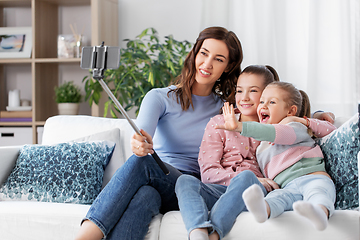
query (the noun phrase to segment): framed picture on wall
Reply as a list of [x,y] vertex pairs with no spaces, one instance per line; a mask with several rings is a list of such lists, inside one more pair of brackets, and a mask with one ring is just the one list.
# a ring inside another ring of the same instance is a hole
[[0,58],[31,58],[32,42],[32,27],[0,27]]

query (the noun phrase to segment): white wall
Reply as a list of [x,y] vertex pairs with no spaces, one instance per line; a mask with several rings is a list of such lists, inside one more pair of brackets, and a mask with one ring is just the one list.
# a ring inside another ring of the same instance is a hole
[[[328,5],[326,1],[309,1],[303,2],[299,0],[294,3],[306,9],[289,9],[289,1],[281,0],[259,0],[255,1],[249,0],[119,0],[119,34],[120,46],[124,48],[125,44],[122,40],[128,38],[133,39],[146,28],[151,27],[155,28],[161,37],[172,34],[176,40],[187,40],[194,43],[199,32],[210,25],[223,26],[235,32],[242,42],[244,54],[243,68],[250,64],[269,64],[277,69],[282,80],[289,81],[308,93],[312,102],[313,110],[320,109],[334,112],[339,115],[351,116],[358,110],[354,101],[360,101],[360,76],[354,76],[354,65],[360,61],[348,54],[346,60],[350,62],[349,67],[343,66],[342,60],[338,59],[330,62],[335,64],[324,64],[311,55],[310,60],[305,57],[307,61],[307,66],[302,59],[303,55],[310,55],[308,51],[317,50],[317,57],[327,56],[331,59],[336,57],[330,52],[345,54],[348,48],[339,47],[348,42],[350,31],[360,31],[360,20],[351,20],[349,28],[342,28],[341,34],[337,31],[325,31],[325,29],[339,29],[339,24],[335,24],[326,16],[317,16],[325,13],[329,15],[333,11],[338,14],[348,11],[360,12],[359,4],[354,4],[355,9],[345,9],[343,4],[353,0],[342,1],[338,0],[332,0]],[[318,25],[314,29],[313,36],[324,33],[322,37],[310,42],[312,47],[304,51],[295,47],[301,39],[293,32],[305,32],[303,38],[306,44],[306,31],[300,31],[297,26],[313,26],[310,20],[316,20]],[[318,10],[319,14],[312,15],[316,19],[310,19],[306,12]],[[335,94],[339,90],[350,93],[340,96]],[[342,84],[340,79],[348,78],[350,76],[352,80]],[[251,21],[264,24],[259,27],[255,28]],[[276,32],[288,25],[290,31]],[[278,38],[271,38],[274,31]],[[288,45],[288,52],[281,48]],[[289,16],[287,22],[282,18]],[[304,21],[292,22],[300,19],[305,19]],[[360,13],[351,15],[356,18]],[[356,70],[360,75],[360,66]],[[296,43],[290,39],[295,37]],[[314,79],[322,79],[314,83]],[[267,15],[271,21],[267,22]],[[283,39],[279,35],[286,35]],[[310,64],[311,60],[317,64]],[[289,27],[296,26],[293,30]],[[360,37],[358,32],[357,42]],[[343,70],[339,70],[340,64]],[[294,13],[298,16],[293,18]]]
[[[201,14],[194,14],[194,12],[201,12],[202,0],[119,0],[119,47],[126,47],[126,43],[123,39],[133,39],[145,29],[151,27],[157,30],[160,38],[171,34],[176,40],[181,41],[185,40],[194,43],[199,33],[203,29],[201,26]],[[130,117],[135,118],[135,109],[132,109],[129,113]]]
[[158,32],[160,37],[167,36],[171,34],[173,35],[175,39],[181,41],[186,40],[194,43],[199,33],[202,29],[201,24],[201,14],[196,14],[196,12],[201,12],[202,0],[119,0],[119,34],[120,46],[125,48],[125,42],[121,40],[128,38],[133,39],[145,29],[151,27],[155,28]]

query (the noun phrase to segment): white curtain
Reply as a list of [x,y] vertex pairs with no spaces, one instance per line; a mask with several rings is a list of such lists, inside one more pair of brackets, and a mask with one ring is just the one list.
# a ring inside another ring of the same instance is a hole
[[202,0],[202,7],[200,12],[202,21],[201,28],[217,25],[225,27],[235,32],[242,43],[244,54],[243,68],[251,64],[267,64],[276,68],[282,81],[291,82],[300,89],[305,90],[309,95],[313,111],[318,110],[332,111],[338,116],[350,117],[357,112],[357,105],[360,101],[360,0],[354,0],[223,0]]

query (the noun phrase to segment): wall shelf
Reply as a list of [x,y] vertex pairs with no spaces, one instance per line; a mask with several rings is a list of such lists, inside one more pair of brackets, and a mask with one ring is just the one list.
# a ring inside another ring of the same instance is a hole
[[[54,87],[59,84],[59,77],[62,65],[80,65],[80,58],[57,58],[57,38],[59,34],[63,34],[60,29],[62,18],[60,9],[64,7],[70,8],[77,7],[85,7],[85,14],[90,15],[91,23],[84,27],[90,34],[91,45],[99,45],[99,42],[104,41],[109,45],[118,45],[118,0],[0,0],[0,27],[8,27],[5,18],[6,8],[11,8],[11,11],[27,11],[31,17],[27,23],[31,22],[32,32],[32,53],[31,58],[27,59],[20,58],[14,59],[0,59],[0,111],[5,111],[7,105],[8,99],[7,85],[13,80],[8,78],[7,73],[9,68],[18,68],[24,71],[28,71],[29,79],[29,87],[28,91],[31,92],[32,114],[32,122],[0,122],[0,127],[16,126],[31,126],[33,134],[33,143],[37,143],[37,128],[44,125],[46,119],[57,114],[57,106],[54,100]],[[96,108],[91,114],[95,116],[98,115]],[[19,25],[15,27],[28,27],[30,26]]]

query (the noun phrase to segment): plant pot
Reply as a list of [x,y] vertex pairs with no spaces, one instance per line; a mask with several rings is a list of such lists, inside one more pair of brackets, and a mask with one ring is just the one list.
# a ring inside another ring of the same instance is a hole
[[58,103],[58,107],[59,115],[77,115],[79,111],[79,103]]

